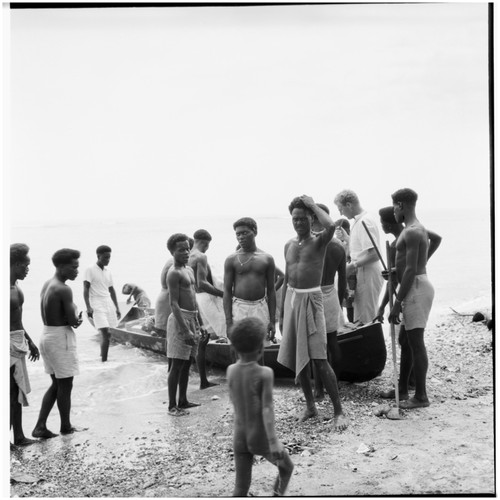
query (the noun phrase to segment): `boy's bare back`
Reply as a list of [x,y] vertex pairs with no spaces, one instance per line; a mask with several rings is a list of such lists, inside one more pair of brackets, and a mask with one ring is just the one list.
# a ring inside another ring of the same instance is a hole
[[263,406],[272,405],[272,391],[274,375],[271,368],[261,366],[257,362],[243,363],[239,361],[228,368],[227,374],[230,397],[234,405],[235,419],[234,423],[235,451],[248,451],[253,454],[265,456],[269,454],[270,450],[263,418]]

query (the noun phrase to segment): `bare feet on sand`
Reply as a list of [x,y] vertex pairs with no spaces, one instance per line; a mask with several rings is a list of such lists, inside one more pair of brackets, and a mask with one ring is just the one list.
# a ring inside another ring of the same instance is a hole
[[316,417],[318,414],[318,412],[316,408],[315,407],[313,408],[306,408],[303,413],[300,417],[298,417],[299,422],[303,422],[308,419],[311,418]]
[[35,428],[32,432],[32,436],[36,438],[47,439],[52,438],[57,436],[59,435],[52,432],[46,428],[45,429]]
[[[395,389],[392,389],[387,391],[383,391],[380,393],[380,397],[384,399],[395,399]],[[400,392],[399,395],[399,400],[402,401],[408,400],[409,396],[408,392],[404,393]]]
[[17,446],[27,446],[35,443],[39,441],[31,439],[24,437],[22,438],[14,441],[14,445]]
[[333,417],[333,422],[335,430],[340,430],[338,431],[344,430],[348,427],[349,421],[349,419],[343,414],[341,414]]
[[403,402],[399,405],[401,409],[409,409],[422,408],[430,406],[430,402],[427,400],[423,401],[419,400],[414,397],[413,397],[407,401]]
[[187,401],[181,403],[179,403],[177,407],[177,408],[184,409],[197,407],[202,405],[201,404]]
[[63,435],[72,434],[76,432],[79,432],[88,430],[88,428],[81,428],[72,426],[66,429],[61,429],[60,432]]
[[218,386],[219,385],[218,383],[208,382],[205,384],[200,384],[200,390],[206,389],[214,386]]

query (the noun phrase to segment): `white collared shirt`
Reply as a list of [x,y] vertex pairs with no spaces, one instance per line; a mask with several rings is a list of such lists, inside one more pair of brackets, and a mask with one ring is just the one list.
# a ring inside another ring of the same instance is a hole
[[110,296],[109,287],[113,286],[113,280],[110,272],[105,266],[102,270],[97,264],[95,264],[86,269],[84,276],[84,281],[88,281],[90,284],[89,298],[97,298],[108,297]]
[[378,226],[373,218],[365,211],[364,211],[354,217],[354,221],[351,226],[350,243],[350,251],[351,259],[355,261],[368,250],[374,247],[362,223],[363,221],[368,228],[377,246],[380,247],[380,238]]

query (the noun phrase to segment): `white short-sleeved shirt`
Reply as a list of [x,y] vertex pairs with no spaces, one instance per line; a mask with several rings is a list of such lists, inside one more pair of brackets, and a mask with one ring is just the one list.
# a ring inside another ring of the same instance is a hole
[[374,247],[366,230],[363,226],[362,221],[366,224],[378,248],[380,239],[378,227],[374,219],[364,210],[362,213],[354,217],[354,221],[351,226],[350,243],[350,251],[351,259],[355,261],[359,258],[361,254]]
[[109,289],[113,284],[111,273],[107,268],[102,269],[96,264],[95,264],[86,269],[84,276],[84,281],[88,281],[90,284],[90,291],[89,295],[90,299],[110,297]]

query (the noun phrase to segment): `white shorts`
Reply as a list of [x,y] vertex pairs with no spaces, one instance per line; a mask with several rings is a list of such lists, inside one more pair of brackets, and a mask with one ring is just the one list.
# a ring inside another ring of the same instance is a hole
[[76,343],[76,337],[73,329],[69,326],[50,326],[44,325],[43,332],[39,342],[40,352],[43,360],[46,373],[55,375],[55,378],[59,379],[72,377],[79,374],[79,366]]
[[99,329],[112,327],[116,327],[118,322],[117,318],[116,309],[110,297],[99,299],[95,299],[91,302],[91,306],[93,310],[93,315],[94,325],[96,329]]

